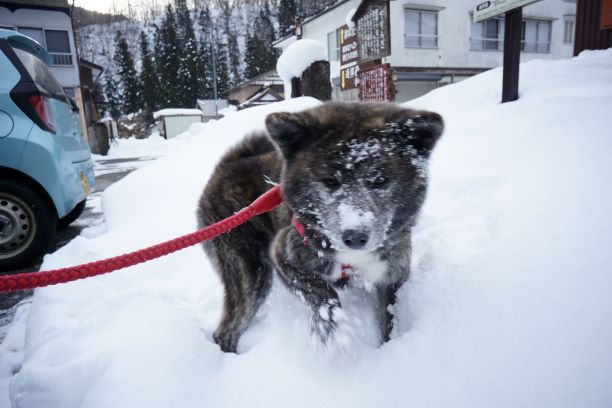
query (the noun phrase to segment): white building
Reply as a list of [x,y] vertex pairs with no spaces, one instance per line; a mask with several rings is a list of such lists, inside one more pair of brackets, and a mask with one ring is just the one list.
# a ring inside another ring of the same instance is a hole
[[[502,65],[504,28],[503,16],[473,24],[472,10],[481,0],[394,0],[389,2],[390,12],[391,54],[383,59],[382,63],[390,63],[396,77],[396,102],[403,102],[419,96],[437,87],[461,80],[478,73]],[[573,35],[576,5],[576,0],[543,0],[523,8],[523,34],[521,60],[570,58],[573,51]],[[339,28],[345,24],[349,11],[358,7],[360,0],[346,0],[338,3],[333,7],[303,22],[302,29],[303,37],[317,40],[327,45],[333,88],[333,100],[357,100],[357,90],[340,91]],[[284,50],[296,37],[287,37],[277,41],[276,46]]]
[[0,28],[17,31],[34,39],[42,45],[49,53],[53,62],[51,69],[67,94],[75,100],[80,109],[83,136],[87,140],[87,131],[84,114],[84,105],[80,87],[79,66],[69,7],[67,0],[0,0]]

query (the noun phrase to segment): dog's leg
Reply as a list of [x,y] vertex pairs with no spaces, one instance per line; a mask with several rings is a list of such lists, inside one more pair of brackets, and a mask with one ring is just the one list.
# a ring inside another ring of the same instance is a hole
[[320,259],[304,248],[301,237],[296,237],[292,227],[287,227],[278,234],[273,245],[272,256],[281,281],[294,293],[312,309],[312,331],[325,343],[330,339],[336,327],[338,314],[341,306],[337,293],[333,287],[315,271],[319,268],[323,268]]
[[[240,236],[234,232],[222,236],[205,246],[208,255],[216,264],[217,268],[224,285],[224,295],[223,314],[220,322],[213,336],[214,340],[224,352],[236,352],[239,338],[246,329],[270,290],[272,278],[272,266],[267,257],[267,243],[265,239],[259,240],[255,239],[243,240],[242,236],[248,236],[249,231],[241,231]],[[252,225],[244,225],[243,229],[253,229]],[[257,233],[251,234],[257,238]]]
[[380,324],[381,333],[383,342],[386,342],[390,340],[390,335],[393,328],[393,315],[390,310],[390,307],[396,303],[396,293],[397,287],[394,283],[377,288],[379,304]]
[[319,337],[323,343],[327,342],[333,334],[337,324],[337,315],[340,308],[341,307],[337,292],[327,282],[314,272],[303,272],[284,261],[279,267],[279,275],[286,286],[308,305],[312,311],[312,331]]

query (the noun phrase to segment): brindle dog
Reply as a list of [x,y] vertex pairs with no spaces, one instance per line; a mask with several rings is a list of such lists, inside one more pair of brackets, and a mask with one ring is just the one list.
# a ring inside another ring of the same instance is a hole
[[338,290],[348,290],[358,285],[377,294],[382,339],[387,342],[392,328],[392,319],[387,306],[395,303],[395,292],[409,277],[411,252],[411,231],[426,195],[428,158],[443,129],[443,120],[437,113],[407,109],[391,104],[357,103],[329,103],[298,113],[273,113],[266,118],[267,133],[253,134],[233,148],[222,158],[201,197],[197,214],[200,226],[204,227],[233,214],[270,188],[268,179],[281,181],[284,205],[203,245],[220,275],[225,289],[223,315],[213,338],[223,351],[236,352],[239,339],[269,292],[275,268],[283,283],[312,308],[312,329],[324,343],[333,338],[339,301]]

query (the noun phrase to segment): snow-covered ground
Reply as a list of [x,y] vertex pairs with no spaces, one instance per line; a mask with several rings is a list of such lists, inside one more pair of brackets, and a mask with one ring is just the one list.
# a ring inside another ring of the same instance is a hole
[[[520,101],[500,105],[501,70],[494,70],[433,92],[406,105],[438,111],[445,117],[447,129],[431,160],[431,189],[414,237],[413,277],[400,289],[393,340],[378,349],[360,340],[371,325],[360,325],[358,310],[348,310],[356,337],[348,343],[321,350],[309,335],[307,311],[297,298],[278,285],[240,344],[241,355],[223,354],[210,338],[220,315],[222,289],[200,247],[194,247],[155,261],[105,276],[36,291],[31,307],[22,311],[0,348],[0,377],[10,378],[10,400],[14,407],[232,407],[323,406],[346,407],[400,406],[431,407],[608,407],[612,405],[612,277],[610,273],[612,232],[612,160],[612,136],[608,120],[612,107],[612,50],[586,53],[571,61],[534,61],[521,66]],[[303,98],[241,111],[228,118],[201,126],[200,133],[166,156],[137,171],[109,188],[102,197],[107,232],[94,238],[79,237],[45,260],[44,269],[71,265],[136,249],[194,230],[196,201],[220,154],[250,130],[262,128],[265,115],[271,111],[298,110],[319,104],[314,99]]]

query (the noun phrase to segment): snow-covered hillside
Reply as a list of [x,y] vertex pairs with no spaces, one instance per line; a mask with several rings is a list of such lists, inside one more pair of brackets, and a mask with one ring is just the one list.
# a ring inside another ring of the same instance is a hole
[[[278,285],[240,344],[241,355],[223,354],[210,338],[221,312],[222,288],[200,247],[191,248],[159,260],[108,275],[36,291],[29,313],[22,313],[6,338],[26,340],[2,349],[0,374],[10,376],[9,362],[17,373],[11,379],[10,398],[14,408],[77,407],[319,407],[612,407],[612,273],[612,213],[612,136],[608,119],[612,108],[612,51],[587,52],[570,61],[534,61],[521,66],[520,101],[500,105],[501,70],[493,70],[457,84],[442,88],[406,105],[438,111],[444,116],[447,128],[431,159],[431,189],[414,237],[413,277],[401,288],[395,309],[396,325],[391,341],[377,349],[364,340],[372,325],[361,323],[359,309],[348,310],[355,335],[349,342],[322,350],[309,335],[307,311],[297,298]],[[303,98],[242,111],[225,119],[200,126],[200,134],[175,152],[133,173],[107,190],[103,197],[107,232],[95,238],[79,237],[44,261],[46,270],[122,253],[194,230],[196,201],[220,154],[251,130],[262,128],[265,115],[273,111],[298,110],[319,104],[313,99]],[[25,351],[22,367],[14,357]]]

